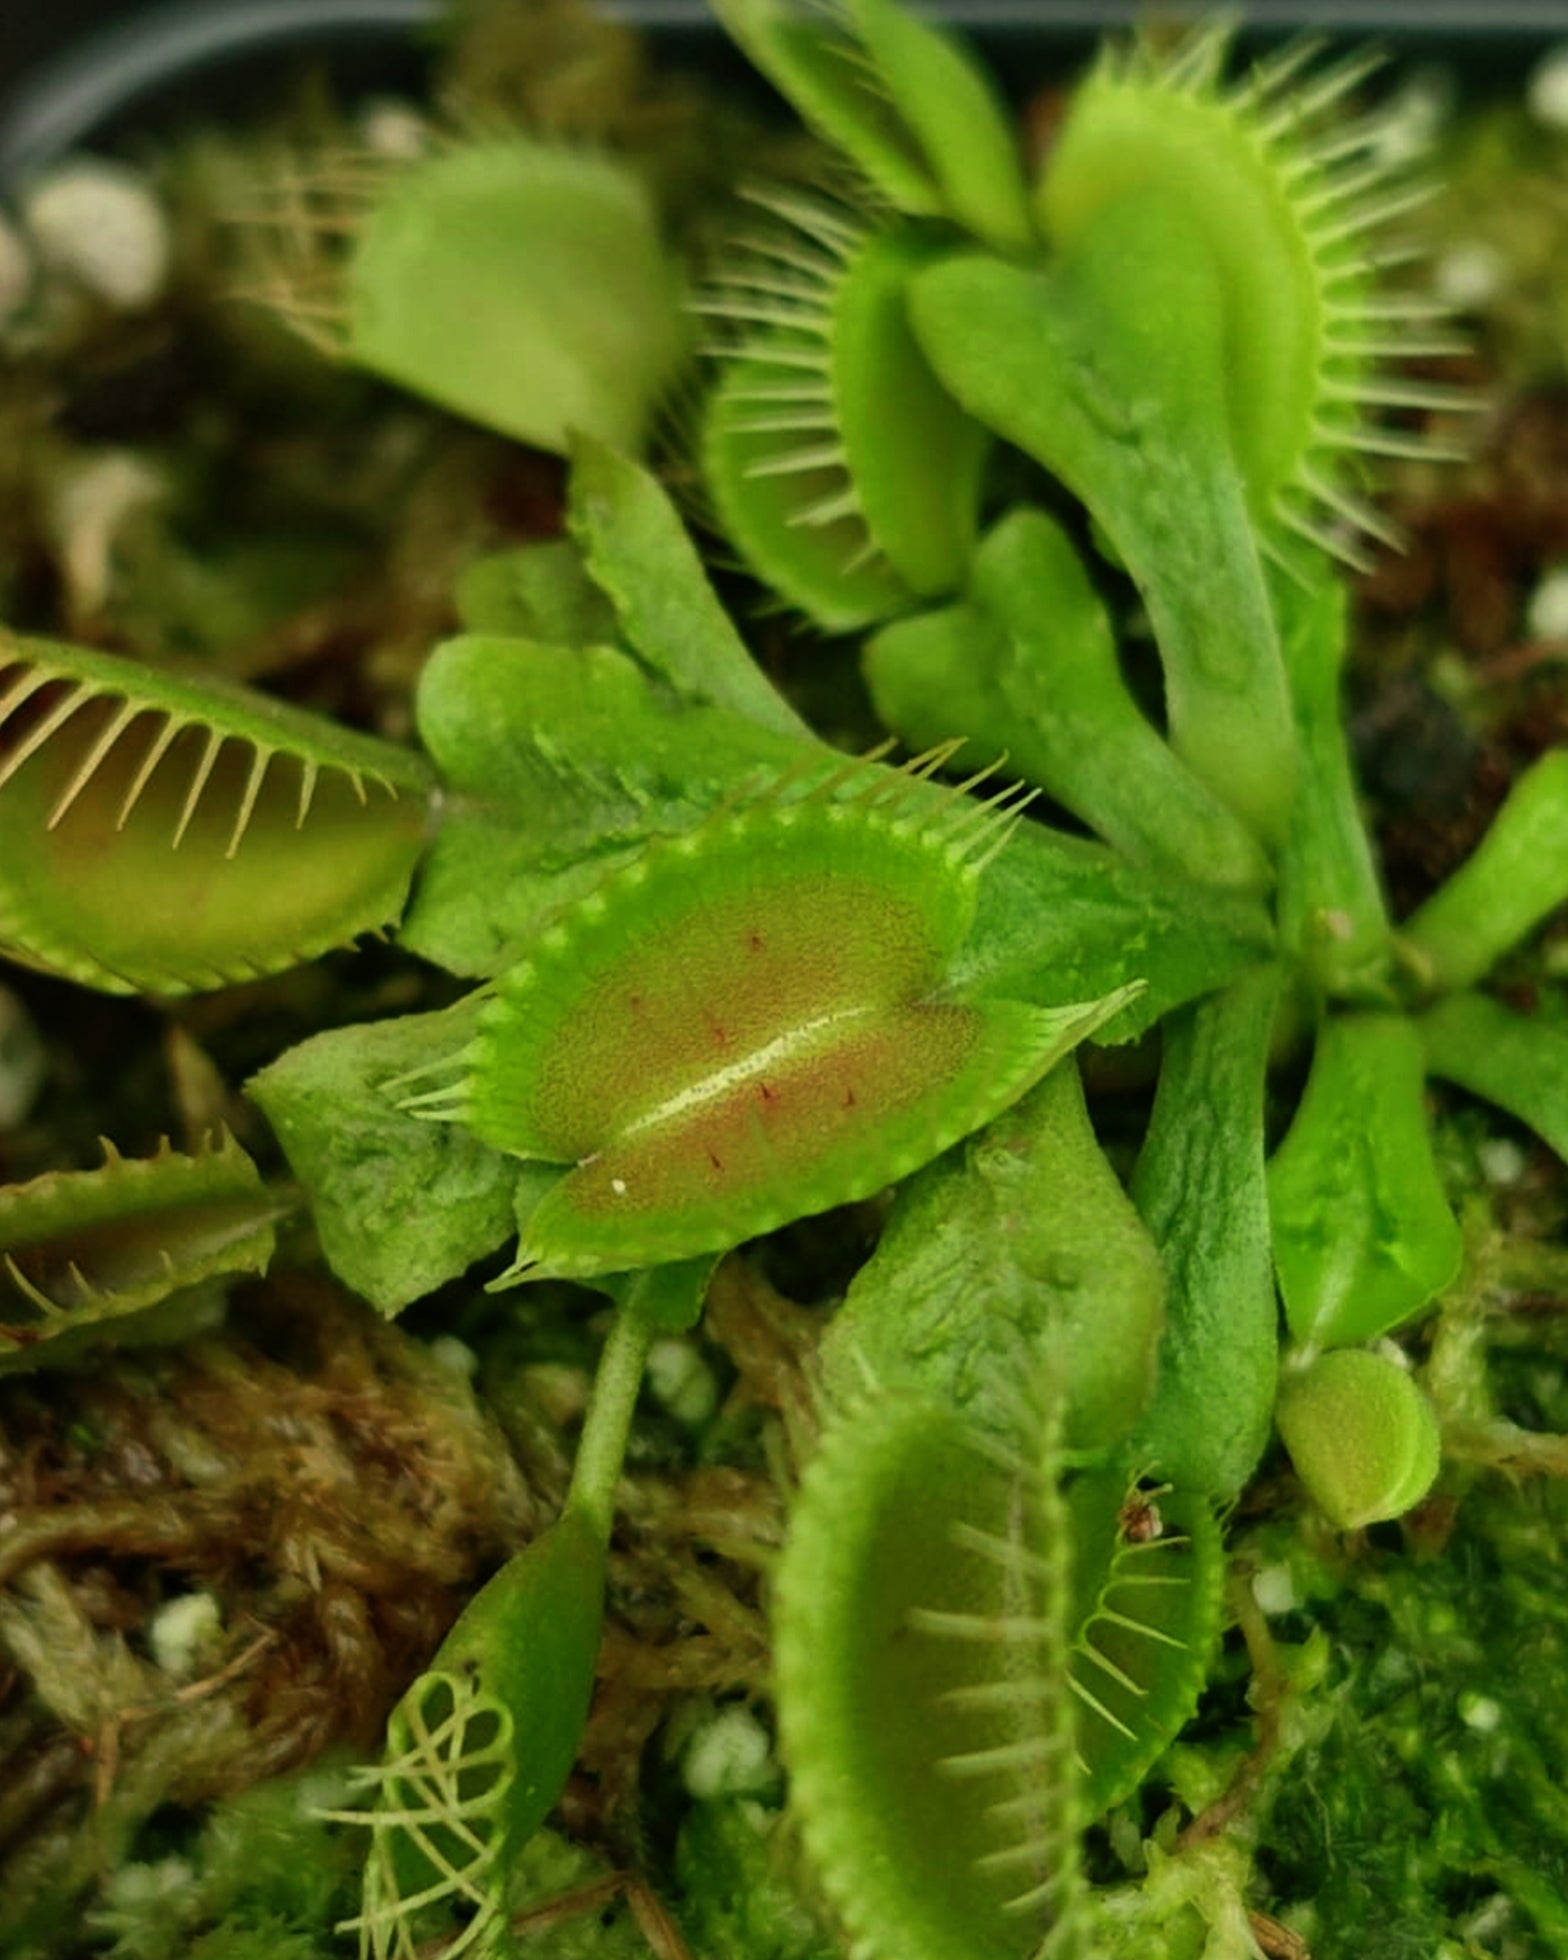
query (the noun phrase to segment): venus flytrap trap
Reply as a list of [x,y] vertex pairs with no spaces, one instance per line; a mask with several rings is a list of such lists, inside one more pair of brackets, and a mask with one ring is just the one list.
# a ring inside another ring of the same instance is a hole
[[1011,789],[976,805],[954,791],[933,817],[909,794],[947,755],[939,749],[908,776],[848,767],[800,794],[785,784],[698,828],[613,875],[546,931],[533,954],[498,977],[473,1042],[455,1061],[459,1080],[412,1096],[404,1107],[463,1126],[514,1157],[567,1167],[524,1224],[518,1276],[575,1276],[669,1262],[736,1243],[893,1183],[1007,1106],[1066,1052],[1129,1004],[1131,990],[1061,1009],[950,997],[943,975],[973,921],[976,884],[1021,814]]
[[1277,1412],[1281,1435],[1299,1475],[1321,1510],[1339,1529],[1350,1530],[1404,1515],[1425,1496],[1438,1476],[1441,1440],[1433,1408],[1402,1361],[1367,1349],[1347,1349],[1325,1354],[1285,1375]]
[[361,1953],[376,1960],[412,1960],[433,1937],[445,1954],[504,1952],[506,1887],[510,1865],[557,1800],[577,1751],[590,1696],[602,1611],[605,1550],[581,1516],[570,1511],[499,1571],[476,1596],[389,1720],[385,1761],[359,1773],[359,1787],[374,1794],[374,1808],[322,1813],[327,1820],[363,1826],[371,1832],[361,1913],[339,1930],[359,1932]]
[[1028,248],[1036,237],[1017,142],[988,79],[953,38],[882,0],[861,0],[815,13],[773,0],[734,0],[716,10],[742,49],[864,182],[864,197],[753,189],[751,199],[773,219],[739,234],[711,277],[701,308],[731,333],[713,349],[720,369],[703,414],[700,463],[713,520],[741,557],[774,593],[828,631],[844,631],[894,615],[959,586],[976,536],[988,436],[935,376],[908,317],[908,294],[922,269],[940,262],[965,235],[1005,250]]
[[684,1332],[700,1313],[713,1262],[701,1261],[636,1277],[616,1287],[620,1308],[605,1346],[562,1516],[489,1579],[389,1719],[386,1760],[358,1773],[359,1786],[375,1795],[370,1809],[326,1813],[327,1819],[366,1827],[371,1834],[361,1913],[340,1930],[357,1931],[365,1960],[415,1960],[435,1938],[446,1956],[511,1951],[505,1912],[512,1865],[559,1799],[577,1754],[592,1692],[618,1476],[648,1351],[656,1336]]
[[988,437],[938,384],[911,333],[905,310],[910,279],[947,249],[942,235],[910,229],[878,229],[822,198],[755,192],[781,226],[776,236],[754,234],[730,256],[701,303],[706,312],[742,332],[718,348],[723,370],[705,408],[701,439],[702,473],[718,527],[765,584],[827,630],[842,631],[894,614],[959,584],[974,541]]
[[663,245],[651,194],[630,162],[519,133],[481,141],[441,140],[427,156],[399,164],[368,157],[334,157],[289,167],[250,219],[259,279],[246,295],[266,305],[319,349],[510,437],[562,453],[574,429],[634,448],[643,439],[652,410],[678,364],[684,343],[678,274]]
[[275,1250],[275,1222],[289,1207],[265,1187],[255,1164],[226,1133],[192,1156],[164,1147],[147,1159],[127,1159],[106,1143],[104,1165],[93,1171],[48,1173],[26,1184],[0,1187],[0,1375],[67,1359],[96,1344],[179,1331],[194,1310],[198,1319],[211,1310],[216,1282],[234,1275],[264,1273]]
[[393,923],[402,910],[424,842],[433,777],[420,757],[244,689],[174,674],[57,643],[0,636],[0,943],[12,956],[108,991],[178,994],[279,970]]
[[807,1844],[852,1938],[869,1953],[969,1960],[979,1956],[1076,1955],[1086,1951],[1073,1698],[1068,1683],[1072,1554],[1052,1423],[1016,1435],[1017,1456],[941,1401],[905,1392],[875,1397],[832,1422],[795,1501],[790,1542],[776,1580],[778,1694],[782,1735]]
[[714,10],[739,46],[817,133],[850,162],[889,209],[915,218],[945,219],[1003,250],[1028,246],[1035,233],[1016,139],[991,81],[956,38],[884,0],[852,0],[820,8],[799,7],[790,0],[721,0]]

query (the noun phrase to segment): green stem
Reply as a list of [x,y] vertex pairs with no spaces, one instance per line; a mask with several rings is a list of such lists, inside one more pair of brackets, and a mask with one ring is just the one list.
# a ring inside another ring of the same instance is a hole
[[1403,927],[1405,946],[1422,962],[1433,991],[1456,992],[1475,985],[1499,959],[1568,898],[1568,753],[1558,750],[1543,757],[1521,775],[1475,852]]
[[603,1349],[579,1445],[565,1509],[585,1519],[603,1545],[608,1542],[614,1515],[616,1487],[625,1455],[629,1431],[655,1326],[648,1316],[629,1305],[619,1310]]

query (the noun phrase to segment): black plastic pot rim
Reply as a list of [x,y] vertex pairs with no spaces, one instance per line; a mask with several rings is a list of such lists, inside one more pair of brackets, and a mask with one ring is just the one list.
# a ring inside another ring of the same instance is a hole
[[[439,18],[442,0],[167,0],[132,13],[87,36],[22,79],[0,103],[0,190],[11,190],[175,83],[296,52],[406,40]],[[1568,9],[1561,0],[1251,0],[1244,13],[1247,30],[1265,37],[1302,30],[1384,37],[1393,43],[1482,45],[1537,51],[1568,34]],[[1146,0],[947,0],[933,10],[960,28],[996,45],[1080,41],[1147,13]],[[674,40],[718,35],[705,0],[602,0],[607,13]]]

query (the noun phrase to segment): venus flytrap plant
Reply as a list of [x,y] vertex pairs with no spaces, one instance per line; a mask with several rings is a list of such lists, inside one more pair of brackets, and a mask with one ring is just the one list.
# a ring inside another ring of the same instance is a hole
[[[85,860],[38,898],[27,866],[0,865],[0,935],[23,956],[104,987],[193,988],[319,950],[282,895],[297,863],[339,938],[395,918],[419,860],[403,944],[480,988],[458,1007],[314,1037],[255,1080],[335,1269],[387,1313],[519,1241],[512,1279],[585,1279],[618,1301],[563,1515],[479,1595],[395,1714],[374,1791],[361,1940],[374,1958],[505,1949],[507,1868],[564,1787],[591,1692],[617,1477],[650,1340],[695,1322],[714,1253],[896,1183],[891,1219],[821,1346],[827,1420],[798,1492],[775,1587],[779,1723],[802,1834],[855,1948],[883,1960],[1038,1960],[1095,1950],[1078,1830],[1135,1791],[1197,1704],[1222,1613],[1218,1510],[1252,1477],[1275,1419],[1314,1501],[1343,1530],[1401,1512],[1436,1470],[1433,1421],[1411,1374],[1364,1343],[1407,1321],[1452,1277],[1458,1246],[1427,1131],[1426,1072],[1478,1088],[1564,1143],[1562,1040],[1468,989],[1562,897],[1556,759],[1525,780],[1475,862],[1395,935],[1358,811],[1337,708],[1346,619],[1326,561],[1387,530],[1349,484],[1359,453],[1431,447],[1371,421],[1381,407],[1445,410],[1446,392],[1382,378],[1382,363],[1448,345],[1417,301],[1379,295],[1371,236],[1409,200],[1385,175],[1380,122],[1328,124],[1366,68],[1288,56],[1226,86],[1223,35],[1106,61],[1080,92],[1033,192],[986,85],[950,40],[874,0],[825,14],[726,0],[725,23],[875,194],[856,210],[822,193],[762,193],[774,217],[714,274],[715,303],[744,329],[722,346],[702,444],[708,500],[775,598],[834,629],[951,602],[883,629],[866,658],[877,710],[921,754],[903,769],[829,748],[753,665],[656,480],[600,437],[632,442],[671,346],[642,203],[597,159],[528,222],[568,225],[658,295],[643,361],[574,390],[570,538],[473,568],[459,597],[466,631],[432,653],[415,709],[429,761],[104,657],[19,643],[0,727],[0,836],[41,851],[83,810],[172,917],[191,902],[179,855],[200,841],[218,920],[183,958],[166,926],[108,916]],[[351,338],[364,362],[482,420],[564,446],[526,376],[489,384],[520,244],[496,236],[522,150],[443,151],[350,219]],[[1120,674],[1110,615],[1060,527],[1021,507],[980,537],[987,453],[1005,441],[1045,466],[1085,505],[1144,599],[1166,675],[1168,742]],[[1164,1026],[1160,1084],[1128,1194],[1095,1140],[1071,1048]],[[445,301],[476,248],[487,344],[474,364],[389,300]],[[1271,1046],[1314,1026],[1313,1074],[1271,1169],[1263,1128]],[[1015,769],[1106,841],[1086,843],[1025,815]],[[556,297],[572,321],[617,290],[613,268]],[[1280,1361],[1275,1272],[1298,1348]]]
[[[1457,398],[1370,377],[1366,366],[1394,351],[1388,326],[1419,327],[1430,309],[1368,292],[1375,258],[1366,236],[1407,207],[1413,193],[1387,190],[1375,124],[1313,140],[1314,121],[1366,71],[1360,64],[1289,90],[1299,59],[1261,68],[1234,90],[1220,83],[1226,37],[1199,32],[1165,63],[1142,52],[1109,56],[1079,92],[1035,193],[1055,258],[1039,270],[968,255],[925,273],[912,289],[913,324],[940,376],[972,413],[1049,467],[1084,501],[1140,587],[1161,649],[1173,743],[1202,779],[1275,846],[1287,832],[1297,760],[1284,675],[1260,554],[1288,552],[1287,533],[1336,546],[1315,509],[1377,533],[1381,521],[1337,482],[1346,450],[1404,444],[1367,424],[1369,408]],[[1449,344],[1423,331],[1419,345]]]
[[912,1180],[822,1344],[828,1430],[801,1489],[778,1587],[780,1721],[805,1832],[849,1927],[880,1954],[980,1955],[1091,1950],[1073,1831],[1129,1794],[1193,1709],[1217,1630],[1221,1568],[1217,1527],[1202,1495],[1141,1494],[1126,1434],[1150,1394],[1166,1289],[1157,1251],[1093,1138],[1073,1064],[1065,1064],[983,1135]]
[[[1036,270],[977,255],[950,259],[919,279],[912,296],[915,327],[940,377],[973,415],[1051,470],[1090,510],[1141,589],[1162,657],[1173,746],[1199,777],[1271,846],[1283,840],[1295,781],[1294,741],[1276,632],[1242,480],[1228,452],[1223,295],[1197,227],[1177,194],[1166,189],[1123,202],[1048,268]],[[1136,310],[1126,302],[1132,265],[1143,291]]]

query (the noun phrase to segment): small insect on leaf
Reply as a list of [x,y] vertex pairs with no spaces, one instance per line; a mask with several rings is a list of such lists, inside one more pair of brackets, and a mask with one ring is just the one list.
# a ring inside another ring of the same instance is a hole
[[287,968],[397,920],[424,840],[431,774],[414,754],[241,688],[195,680],[63,644],[0,636],[0,952],[106,991],[181,994]]
[[149,1158],[127,1160],[105,1143],[106,1163],[92,1171],[48,1173],[28,1183],[0,1188],[0,1374],[72,1356],[94,1341],[128,1332],[127,1322],[192,1287],[223,1275],[265,1272],[275,1246],[275,1222],[284,1207],[268,1192],[248,1155],[226,1134],[192,1157],[165,1147]]
[[1096,1819],[1133,1792],[1196,1708],[1220,1630],[1225,1563],[1220,1530],[1208,1500],[1189,1491],[1129,1489],[1119,1473],[1094,1473],[1077,1479],[1066,1492],[1074,1546],[1074,1626],[1069,1681],[1077,1707],[1078,1747],[1084,1771],[1084,1815]]
[[941,749],[901,773],[853,762],[810,784],[777,785],[618,871],[543,934],[531,955],[499,977],[453,1082],[412,1099],[431,1116],[463,1121],[489,1143],[522,1157],[571,1166],[525,1223],[516,1274],[581,1276],[685,1259],[868,1194],[904,1176],[1000,1112],[1131,997],[1126,988],[1100,1002],[1057,1008],[955,998],[944,977],[972,922],[981,868],[1005,840],[1022,804],[1011,788],[978,803],[923,781],[949,752]]

